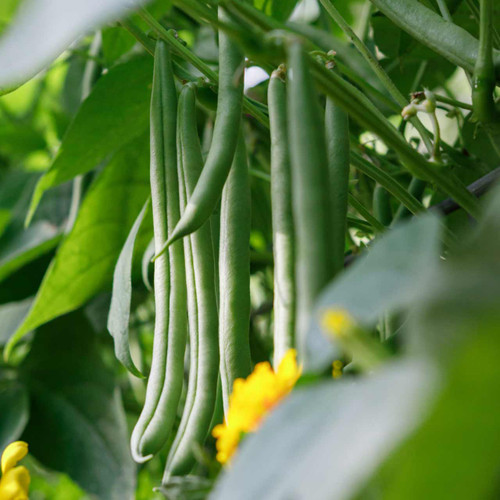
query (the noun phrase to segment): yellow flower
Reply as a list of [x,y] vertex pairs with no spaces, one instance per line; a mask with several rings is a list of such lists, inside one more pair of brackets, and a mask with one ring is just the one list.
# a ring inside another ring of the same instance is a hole
[[236,450],[239,442],[244,434],[255,431],[259,426],[264,416],[291,391],[301,374],[301,368],[297,365],[295,349],[289,349],[280,363],[277,371],[273,370],[268,362],[263,362],[256,365],[254,371],[245,379],[238,379],[234,382],[226,420],[224,424],[218,425],[213,429],[213,435],[216,439],[217,460],[224,465],[232,456]]
[[3,452],[1,460],[1,469],[2,475],[0,479],[0,500],[28,500],[28,493],[30,481],[30,476],[28,470],[23,466],[15,466],[19,461],[25,457],[28,452],[28,444],[22,441],[17,441],[8,445]]
[[347,311],[342,309],[332,309],[327,311],[323,314],[322,321],[323,328],[334,337],[341,337],[349,333],[355,327],[355,323],[353,319]]

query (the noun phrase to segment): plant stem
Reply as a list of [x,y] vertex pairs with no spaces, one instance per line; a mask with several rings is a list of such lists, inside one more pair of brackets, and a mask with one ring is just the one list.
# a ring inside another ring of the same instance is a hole
[[[405,107],[408,103],[407,100],[397,88],[389,76],[369,49],[351,28],[330,0],[320,0],[322,5],[350,40],[356,48],[365,59],[382,83],[401,108]],[[416,116],[410,120],[421,136],[430,154],[432,154],[432,142],[426,129]]]
[[473,85],[472,98],[475,117],[486,125],[495,121],[495,105],[493,93],[495,86],[495,79],[493,59],[492,34],[493,0],[480,0],[480,34],[478,55],[473,74]]
[[437,186],[453,198],[468,212],[476,218],[479,214],[478,200],[468,192],[458,179],[449,172],[443,174],[438,166],[428,163],[421,155],[408,145],[404,139],[391,124],[361,92],[337,75],[327,69],[317,61],[311,60],[312,71],[320,88],[360,123],[368,129],[375,133],[397,152],[403,163],[414,176],[435,182]]
[[441,136],[439,123],[435,112],[429,114],[430,119],[433,126],[434,134],[434,145],[432,155],[432,161],[440,162],[440,138]]
[[[466,0],[466,4],[475,20],[479,23],[480,16],[479,9],[476,4],[474,0]],[[494,44],[497,49],[500,48],[500,36],[495,26],[492,26],[492,28]]]
[[425,211],[425,207],[413,196],[396,180],[388,173],[362,157],[358,152],[351,150],[350,156],[352,165],[369,177],[377,182],[389,192],[403,205],[413,214],[417,214]]
[[365,206],[356,197],[349,193],[348,197],[348,201],[352,208],[354,208],[370,225],[377,232],[384,232],[386,228],[377,218],[373,216]]
[[442,16],[445,20],[449,22],[453,22],[452,17],[449,10],[445,0],[437,0],[437,3]]
[[451,105],[452,106],[457,107],[468,110],[472,110],[473,106],[471,105],[446,96],[435,94],[436,101]]
[[[147,10],[143,9],[137,12],[143,20],[155,31],[158,36],[168,44],[182,57],[191,64],[210,80],[213,84],[218,85],[218,74],[214,71],[202,60],[180,42],[174,34],[173,30],[166,30]],[[267,116],[251,102],[248,98],[244,98],[243,106],[246,111],[253,116],[263,125],[269,129],[269,120]]]

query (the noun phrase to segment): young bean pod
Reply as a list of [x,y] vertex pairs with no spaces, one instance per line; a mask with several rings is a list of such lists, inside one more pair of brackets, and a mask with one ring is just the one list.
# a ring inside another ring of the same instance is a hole
[[[164,445],[170,433],[176,416],[183,383],[183,365],[186,342],[187,321],[186,288],[183,248],[180,242],[171,247],[168,253],[155,261],[154,278],[155,306],[156,311],[152,365],[147,387],[145,404],[131,437],[131,447],[133,458],[138,462],[146,461]],[[179,219],[179,195],[176,159],[176,117],[177,97],[172,68],[171,54],[163,42],[158,41],[156,46],[151,106],[151,185],[155,246],[159,249]]]
[[349,173],[350,169],[349,121],[348,115],[329,98],[326,99],[325,124],[329,171],[332,218],[331,220],[332,248],[333,271],[334,275],[342,271],[344,264],[345,238],[347,227],[346,219],[347,215]]
[[332,255],[331,208],[329,186],[328,162],[323,118],[320,112],[317,93],[312,80],[306,54],[300,41],[292,41],[288,51],[289,78],[287,86],[288,108],[288,128],[291,157],[293,213],[296,233],[296,267],[297,311],[297,340],[298,354],[302,359],[305,355],[305,342],[311,314],[317,296],[333,275]]
[[223,190],[221,206],[219,264],[219,291],[220,295],[219,332],[220,370],[224,408],[226,413],[235,379],[248,376],[251,370],[251,361],[249,339],[250,294],[250,237],[251,207],[250,192],[245,143],[242,135],[239,140],[229,176]]
[[268,90],[268,100],[270,124],[271,150],[271,193],[273,236],[274,278],[274,366],[277,367],[285,353],[291,348],[295,348],[295,257],[294,228],[292,211],[291,172],[287,133],[287,112],[285,74],[284,68],[280,68],[271,74]]
[[[215,406],[219,366],[218,339],[218,316],[216,298],[213,254],[210,225],[206,224],[184,239],[184,249],[186,261],[186,274],[188,293],[188,310],[190,353],[190,368],[186,401],[180,425],[168,456],[163,482],[167,483],[170,476],[188,474],[195,463],[194,449],[196,445],[202,446],[208,433]],[[201,148],[197,132],[195,92],[193,84],[188,84],[182,90],[179,101],[178,118],[178,170],[180,185],[181,208],[185,208],[199,178],[203,163]]]
[[[209,218],[221,196],[222,190],[228,176],[238,140],[238,133],[241,117],[243,94],[243,72],[244,56],[236,44],[223,32],[219,32],[219,77],[217,109],[212,142],[206,162],[192,196],[189,200],[180,220],[163,247],[157,255],[161,254],[172,242],[196,230]],[[219,10],[219,18],[224,19],[226,15],[221,7]]]
[[380,221],[383,225],[387,227],[391,224],[393,216],[390,201],[390,196],[388,192],[381,186],[378,183],[375,187],[373,194],[373,211],[374,217]]
[[[425,190],[427,183],[424,181],[413,177],[408,187],[408,193],[417,199],[417,200],[421,200]],[[402,203],[398,208],[393,219],[393,224],[405,219],[411,216],[411,212]]]

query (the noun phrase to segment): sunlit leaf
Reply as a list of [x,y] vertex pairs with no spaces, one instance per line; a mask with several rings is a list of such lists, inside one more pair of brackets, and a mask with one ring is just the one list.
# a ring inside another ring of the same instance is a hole
[[58,316],[75,309],[99,292],[111,287],[114,266],[133,223],[149,194],[148,167],[149,162],[147,137],[143,136],[129,144],[117,153],[92,185],[81,207],[73,229],[61,245],[55,258],[48,270],[29,314],[8,345],[6,351],[8,355],[14,343],[30,330]]
[[40,180],[34,193],[28,219],[31,218],[44,192],[48,189],[89,171],[105,160],[109,155],[132,139],[142,134],[147,128],[149,116],[149,105],[152,70],[152,61],[150,56],[136,58],[113,68],[98,81],[89,97],[85,100],[65,136],[55,159],[49,170]]

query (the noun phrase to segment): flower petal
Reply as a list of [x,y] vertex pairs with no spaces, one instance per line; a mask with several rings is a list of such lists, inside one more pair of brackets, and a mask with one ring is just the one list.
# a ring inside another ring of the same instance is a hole
[[8,445],[5,449],[2,455],[1,462],[1,467],[2,475],[4,475],[18,463],[22,459],[27,455],[28,451],[28,443],[21,441],[17,441]]

